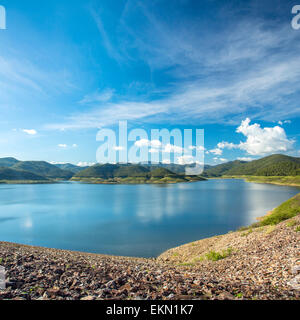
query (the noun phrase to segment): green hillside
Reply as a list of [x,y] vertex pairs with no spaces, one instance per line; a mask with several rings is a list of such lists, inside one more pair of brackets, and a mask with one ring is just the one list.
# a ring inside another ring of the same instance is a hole
[[238,160],[234,161],[233,161],[215,166],[209,168],[204,170],[203,176],[208,177],[219,177],[223,175],[225,175],[232,169],[238,168],[242,165],[246,163],[246,162],[241,161]]
[[20,170],[16,170],[11,168],[0,167],[0,181],[6,181],[4,180],[11,181],[47,181],[48,179],[42,176],[35,174],[34,173]]
[[[189,165],[181,165],[172,163],[170,164],[165,164],[161,163],[153,164],[149,163],[147,164],[141,164],[144,166],[150,169],[151,170],[153,170],[157,168],[164,168],[169,170],[173,172],[174,173],[184,175],[187,167],[193,167],[194,165],[195,164]],[[204,169],[208,169],[212,167],[210,165],[206,165],[205,164]]]
[[149,174],[152,177],[158,178],[169,177],[180,177],[180,176],[173,172],[165,168],[156,168],[152,170],[151,171]]
[[223,164],[213,167],[209,169],[204,171],[204,176],[211,177],[218,177],[226,175],[229,176],[249,175],[254,176],[293,176],[300,175],[300,158],[292,157],[278,154],[265,157],[261,159],[249,162],[235,161]]
[[20,162],[16,159],[11,157],[6,157],[8,158],[0,158],[0,167],[11,167],[17,163]]
[[192,176],[192,177],[177,174],[165,168],[157,167],[145,167],[144,165],[126,164],[97,164],[76,174],[71,180],[78,181],[83,181],[93,183],[169,183],[184,182],[205,180],[204,178]]
[[74,177],[81,178],[100,178],[105,179],[114,178],[119,177],[117,178],[134,177],[144,177],[151,171],[144,167],[139,165],[119,164],[97,164],[82,171],[76,174]]
[[64,163],[66,164],[55,164],[55,166],[63,170],[65,170],[75,173],[77,173],[90,167],[87,167],[89,166],[83,167],[78,166],[68,163]]
[[69,179],[75,174],[69,171],[63,170],[51,164],[44,161],[20,161],[11,167],[12,169],[28,171],[38,175],[44,176],[48,178],[55,179]]

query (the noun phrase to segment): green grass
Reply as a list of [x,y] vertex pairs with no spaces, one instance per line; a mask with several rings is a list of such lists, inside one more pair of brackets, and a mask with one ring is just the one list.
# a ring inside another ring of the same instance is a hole
[[232,248],[227,248],[229,249],[224,250],[221,252],[217,252],[213,250],[212,250],[205,254],[206,259],[212,261],[217,261],[226,258],[231,255],[232,251],[233,251]]
[[242,238],[243,237],[248,235],[252,233],[253,232],[253,228],[249,227],[251,228],[244,229],[247,231],[241,233]]
[[297,176],[240,176],[240,178],[244,178],[247,182],[266,183],[283,185],[300,186],[300,177],[299,175]]
[[84,183],[99,184],[164,184],[179,183],[188,182],[201,181],[204,179],[200,177],[191,178],[189,177],[176,178],[170,177],[159,178],[153,177],[131,177],[119,178],[121,177],[102,179],[104,178],[82,177],[74,177],[70,180],[72,181],[76,181]]
[[286,227],[293,227],[299,224],[298,223],[297,221],[293,219],[294,220],[289,221],[286,225],[288,226]]
[[194,266],[194,263],[184,262],[186,263],[181,263],[177,265],[180,266],[190,267]]
[[280,206],[273,210],[273,212],[265,217],[259,222],[260,226],[271,225],[275,225],[285,220],[290,219],[294,217],[300,213],[300,193],[280,205]]
[[53,184],[57,182],[53,180],[0,180],[0,184]]
[[[247,227],[242,227],[237,230],[240,231],[245,231],[253,229],[257,229],[268,225],[275,225],[281,222],[292,218],[300,214],[300,193],[283,203],[275,209],[274,209],[272,213],[264,217],[258,222],[256,222],[251,225]],[[298,223],[293,220],[289,222],[288,221],[287,226],[290,227],[294,226]],[[241,235],[244,236],[248,234],[244,233]],[[272,232],[269,229],[269,233]]]
[[276,228],[276,226],[274,225],[270,225],[266,228],[268,229],[264,232],[267,234],[271,234]]
[[300,232],[300,226],[297,226],[295,229],[296,232]]

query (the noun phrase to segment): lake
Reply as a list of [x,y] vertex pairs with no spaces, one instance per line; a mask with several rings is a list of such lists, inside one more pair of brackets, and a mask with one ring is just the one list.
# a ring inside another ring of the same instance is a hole
[[65,183],[38,185],[0,185],[0,241],[4,241],[55,248],[116,255],[144,257],[154,257],[166,250],[179,245],[211,236],[224,233],[255,222],[257,218],[299,192],[298,188],[265,184],[247,183],[242,180],[226,180],[222,179],[169,185],[98,185],[75,183]]

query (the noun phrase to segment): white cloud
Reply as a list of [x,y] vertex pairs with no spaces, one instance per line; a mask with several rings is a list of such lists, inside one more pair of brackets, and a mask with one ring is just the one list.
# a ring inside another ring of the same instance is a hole
[[[263,120],[278,121],[287,117],[294,117],[300,114],[299,98],[300,86],[300,63],[298,35],[291,29],[289,24],[284,25],[267,20],[245,18],[231,19],[231,23],[217,34],[213,30],[209,34],[205,28],[205,36],[201,36],[201,28],[195,29],[196,21],[186,21],[182,24],[173,23],[169,24],[156,17],[153,10],[147,9],[147,5],[140,2],[136,7],[128,1],[125,7],[131,8],[125,10],[120,21],[118,49],[113,45],[98,14],[92,14],[100,32],[104,46],[110,55],[118,61],[122,61],[122,57],[131,61],[137,60],[137,56],[147,64],[151,72],[165,70],[173,77],[172,85],[164,89],[164,94],[145,99],[132,100],[126,96],[118,96],[118,101],[113,103],[100,101],[93,109],[69,114],[61,123],[47,124],[46,129],[71,129],[96,128],[115,124],[119,119],[136,120],[147,122],[175,123],[226,123],[235,124],[240,123],[244,114]],[[132,28],[132,24],[126,22],[131,20],[134,12],[143,18],[143,23],[137,28]],[[152,37],[154,31],[157,37]],[[230,17],[235,13],[230,12]]]
[[184,149],[181,147],[174,145],[170,144],[168,144],[164,146],[163,152],[168,153],[183,153]]
[[223,150],[219,148],[217,148],[209,150],[209,152],[214,154],[217,155],[222,155],[223,151]]
[[164,145],[158,140],[154,140],[142,139],[135,142],[135,146],[140,147],[138,148],[146,147],[150,147],[150,148],[149,152],[152,153],[164,152],[165,153],[177,153],[181,154],[184,152],[184,148],[169,143],[165,145]]
[[247,138],[246,142],[241,142],[239,146],[240,150],[245,150],[248,154],[253,155],[262,155],[280,152],[285,152],[291,150],[295,141],[293,140],[289,140],[287,137],[284,129],[278,126],[261,128],[259,124],[255,123],[252,125],[250,125],[251,120],[248,117],[246,120],[242,121],[241,125],[237,128],[236,132],[243,134]]
[[172,162],[170,160],[166,159],[162,160],[162,163],[165,164],[169,164]]
[[160,148],[162,145],[162,143],[158,140],[152,140],[150,144],[152,146],[150,147],[156,148]]
[[232,143],[231,143],[223,141],[223,142],[218,143],[217,147],[220,149],[224,149],[226,148],[231,150],[232,149],[240,148],[238,147],[240,146]]
[[135,142],[135,146],[140,147],[140,148],[142,147],[146,147],[159,148],[163,145],[162,144],[159,140],[154,140],[142,139],[140,140],[139,140]]
[[159,151],[159,149],[151,148],[149,151],[149,153],[158,153]]
[[65,164],[68,162],[62,162],[52,161],[49,163],[55,165],[60,164]]
[[216,162],[227,162],[228,160],[224,158],[215,157],[212,159]]
[[278,121],[278,124],[282,126],[284,124],[291,124],[291,120],[285,120],[283,121]]
[[115,146],[113,149],[117,151],[121,151],[124,150],[124,147],[120,146]]
[[[68,148],[69,146],[66,144],[58,144],[58,147],[63,148]],[[79,147],[78,146],[77,144],[72,144],[70,147],[75,148]]]
[[184,156],[177,157],[177,163],[181,165],[191,164],[195,163],[195,160],[193,156],[188,155],[184,155]]
[[110,101],[113,96],[114,92],[114,90],[112,89],[106,89],[103,91],[97,90],[94,92],[90,94],[85,95],[83,99],[78,103],[82,104],[91,104],[99,102],[105,102]]
[[205,148],[202,146],[189,146],[188,149],[193,150],[201,151],[205,151]]
[[23,132],[28,134],[29,135],[36,135],[37,133],[37,131],[33,129],[22,129]]
[[238,157],[237,160],[250,162],[251,161],[256,160],[254,158],[248,157]]
[[96,164],[97,163],[91,162],[81,162],[77,163],[77,166],[81,167],[92,166]]

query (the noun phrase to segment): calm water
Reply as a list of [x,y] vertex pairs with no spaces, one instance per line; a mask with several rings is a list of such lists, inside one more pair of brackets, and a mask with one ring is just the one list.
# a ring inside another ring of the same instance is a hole
[[205,182],[170,185],[94,185],[74,183],[65,183],[49,185],[0,185],[0,240],[49,247],[117,255],[149,257],[155,256],[172,247],[217,234],[221,234],[256,221],[256,217],[261,216],[281,203],[299,192],[297,188],[251,183],[246,183],[241,180],[212,180]]

